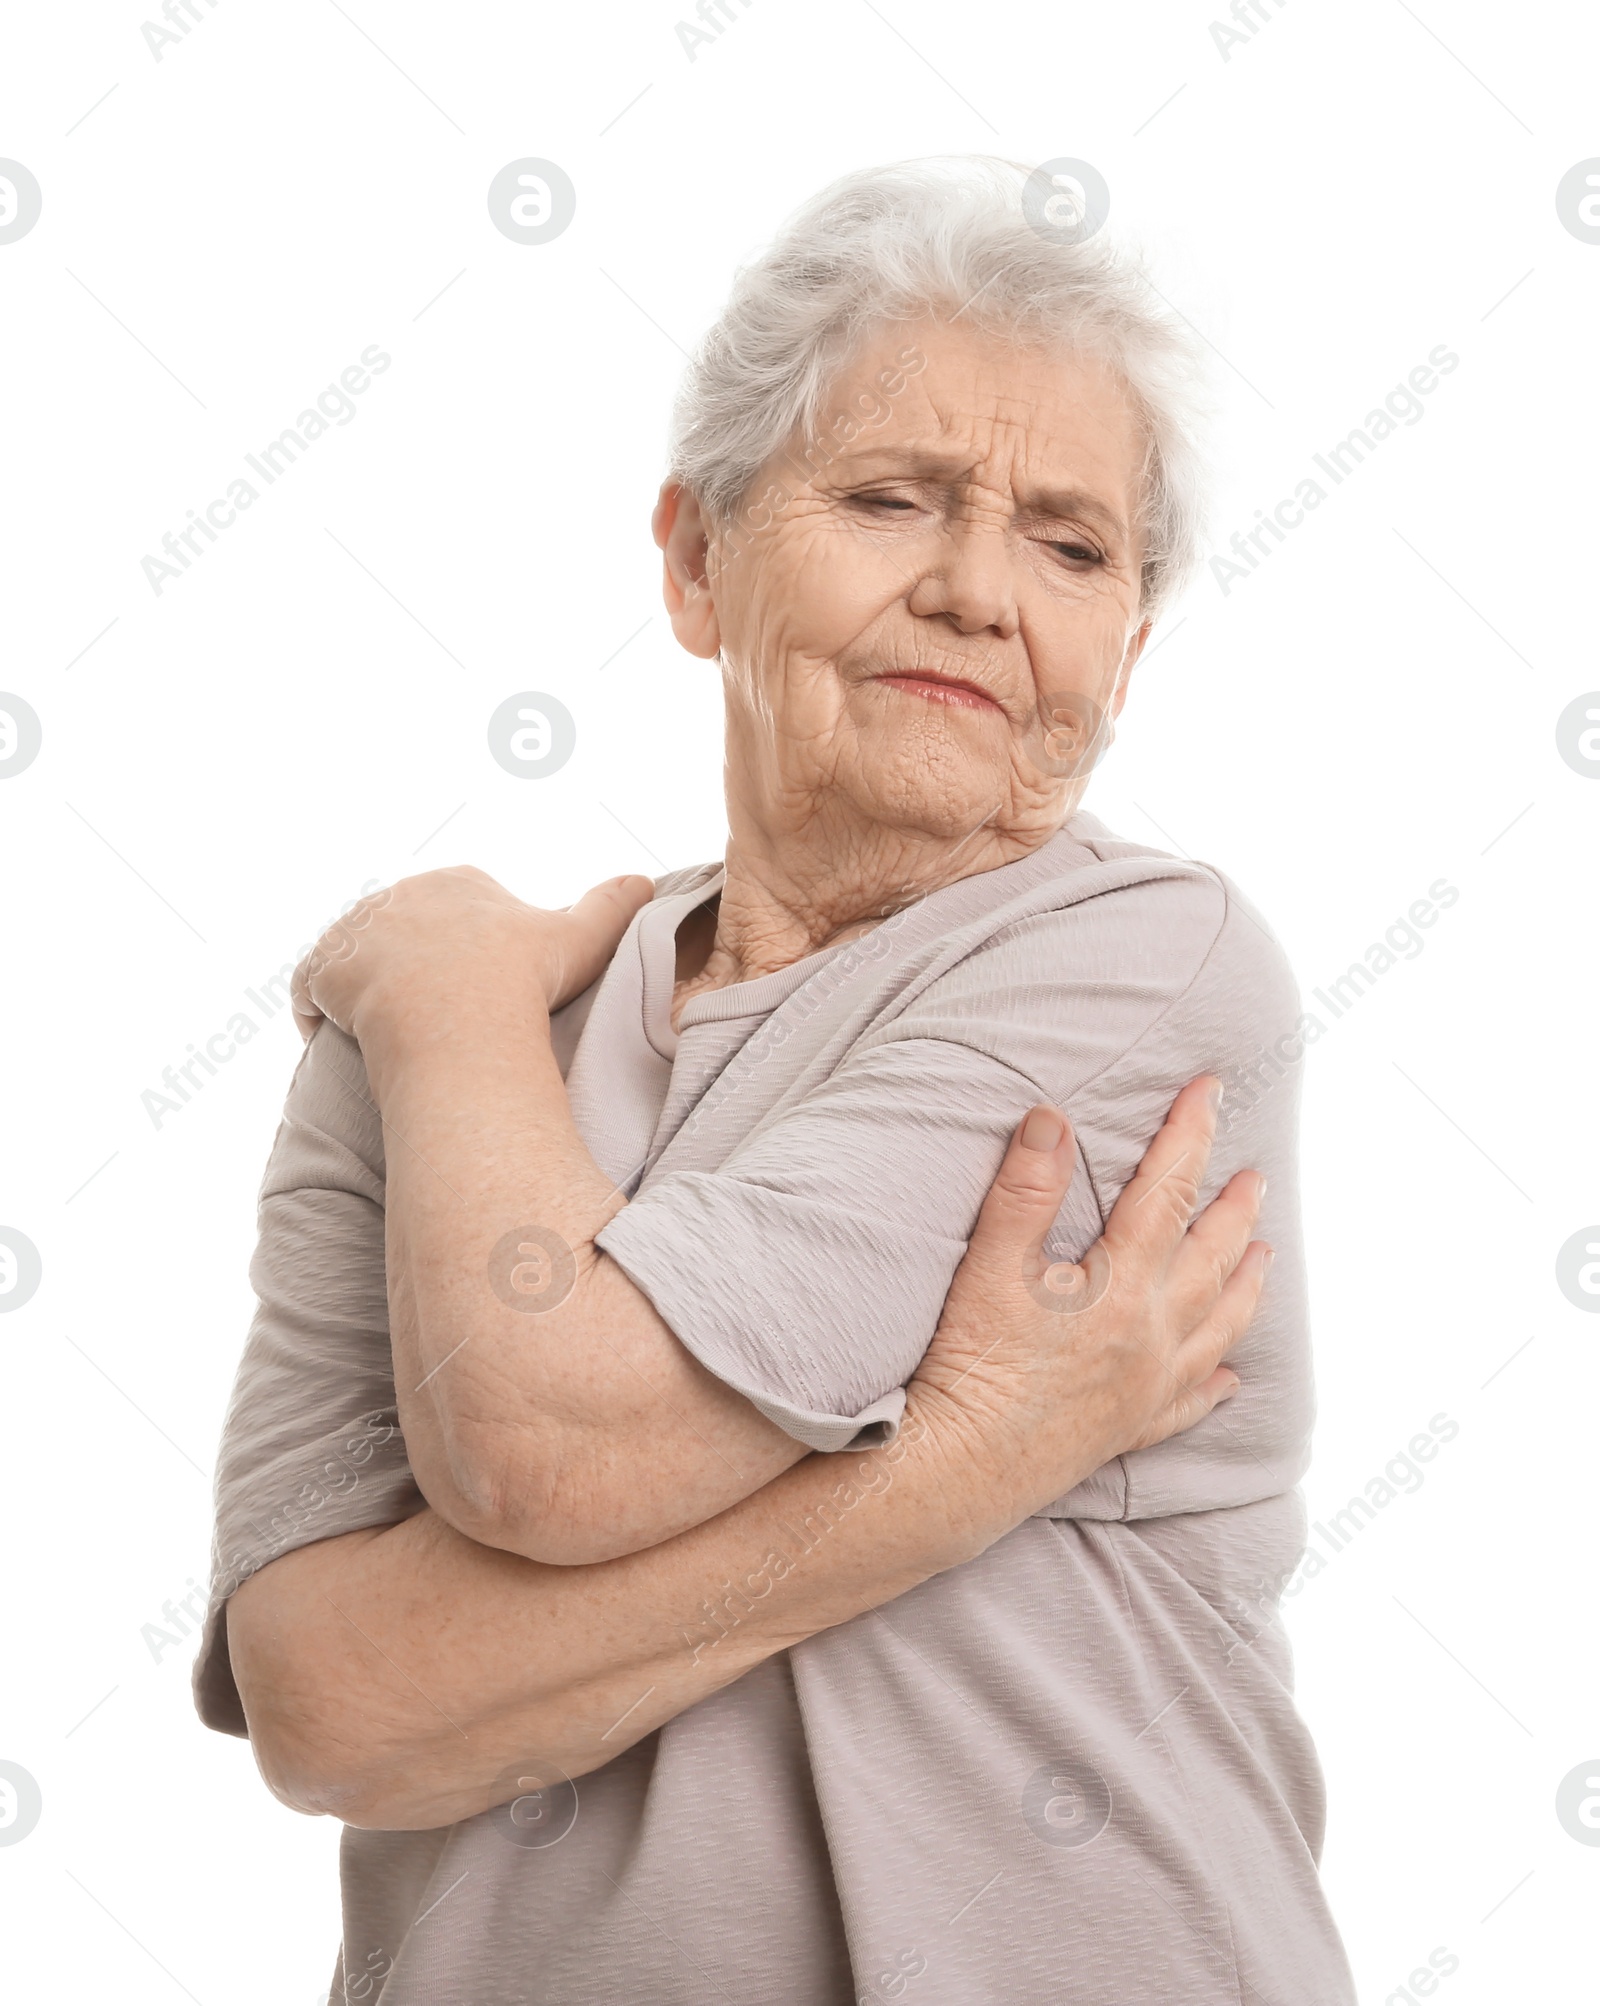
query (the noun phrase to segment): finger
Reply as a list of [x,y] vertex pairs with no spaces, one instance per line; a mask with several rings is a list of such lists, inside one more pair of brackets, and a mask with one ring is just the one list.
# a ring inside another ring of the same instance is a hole
[[290,997],[294,1019],[304,1041],[309,1041],[323,1017],[323,1013],[310,995],[309,981],[313,956],[309,955],[295,966],[291,979]]
[[631,874],[601,882],[590,888],[567,911],[569,919],[585,927],[613,934],[618,939],[639,909],[653,899],[656,890],[652,880],[639,874]]
[[1240,1384],[1239,1377],[1226,1367],[1220,1367],[1201,1384],[1182,1391],[1151,1425],[1135,1445],[1138,1449],[1151,1447],[1191,1428],[1233,1397]]
[[1189,1328],[1205,1312],[1245,1254],[1258,1219],[1266,1181],[1254,1170],[1237,1172],[1220,1194],[1197,1216],[1174,1253],[1167,1272],[1167,1300],[1180,1328]]
[[1204,1411],[1209,1412],[1236,1393],[1242,1382],[1238,1374],[1226,1366],[1219,1366],[1202,1385],[1192,1390],[1191,1397],[1204,1403]]
[[1113,1207],[1104,1237],[1119,1261],[1137,1272],[1162,1274],[1190,1223],[1209,1161],[1222,1083],[1207,1075],[1189,1082],[1176,1098],[1165,1122],[1152,1140],[1134,1174]]
[[1212,1307],[1178,1345],[1173,1367],[1178,1377],[1190,1388],[1204,1382],[1245,1334],[1256,1313],[1272,1259],[1272,1250],[1265,1242],[1252,1242],[1241,1262],[1225,1282]]
[[346,961],[356,952],[358,943],[350,925],[350,914],[336,920],[322,933],[296,966],[291,977],[290,996],[294,1017],[304,1039],[308,1040],[326,1013],[314,993],[320,978],[331,965]]
[[1272,1253],[1266,1243],[1256,1242],[1221,1291],[1211,1311],[1177,1347],[1169,1368],[1172,1398],[1136,1446],[1148,1447],[1188,1428],[1233,1395],[1241,1382],[1238,1373],[1222,1361],[1251,1323]]
[[605,894],[625,904],[628,919],[644,904],[651,902],[655,895],[655,882],[644,874],[625,874],[619,878],[605,881],[593,888],[593,892]]
[[1030,1260],[1037,1262],[1073,1175],[1076,1150],[1071,1127],[1059,1109],[1042,1104],[1030,1110],[1015,1132],[981,1209],[962,1267],[986,1280],[1014,1284]]
[[1226,1365],[1219,1365],[1198,1384],[1187,1389],[1174,1404],[1175,1410],[1187,1416],[1179,1425],[1188,1426],[1234,1396],[1242,1383],[1238,1374]]
[[579,994],[603,973],[635,914],[655,896],[653,881],[635,874],[606,881],[588,890],[566,913],[556,941],[560,962],[556,993],[563,1002]]

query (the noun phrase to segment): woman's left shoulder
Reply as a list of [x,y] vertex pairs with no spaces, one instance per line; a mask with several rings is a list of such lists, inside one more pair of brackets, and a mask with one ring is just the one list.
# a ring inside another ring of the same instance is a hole
[[[1295,1072],[1308,1040],[1298,979],[1269,921],[1227,872],[1212,863],[1123,839],[1079,816],[1053,845],[1052,872],[1035,887],[1040,901],[1029,915],[991,936],[990,978],[1014,979],[1025,968],[1056,997],[1052,1017],[1070,1019],[1074,1038],[1085,1016],[1105,1016],[1105,1067],[1099,1078],[1119,1121],[1131,1108],[1140,1121],[1189,1077],[1215,1071],[1239,1106],[1261,1090],[1236,1083]],[[1292,1097],[1273,1096],[1273,1107],[1289,1119]],[[1077,1112],[1090,1119],[1087,1101]]]
[[1086,907],[1085,917],[1097,914],[1105,930],[1129,943],[1141,941],[1179,972],[1186,963],[1197,976],[1206,964],[1216,963],[1218,973],[1255,986],[1294,986],[1288,959],[1267,918],[1227,872],[1207,860],[1173,854],[1114,834],[1093,818],[1079,814],[1051,847],[1058,865],[1056,881],[1062,914]]
[[1059,1021],[1064,1010],[1077,1027],[1089,1016],[1106,1016],[1106,1029],[1137,1039],[1162,1024],[1183,1043],[1227,1050],[1281,1033],[1301,1016],[1298,986],[1286,955],[1266,919],[1227,874],[1210,863],[1123,841],[1077,818],[1036,860],[1014,898],[992,908],[972,938],[966,965],[949,969],[945,981],[964,992],[982,990],[994,1014]]
[[957,887],[941,915],[945,924],[906,956],[922,963],[897,983],[891,1012],[894,1036],[953,1035],[992,1050],[1037,1081],[1056,1078],[1061,1064],[1096,1054],[1099,1067],[1146,1041],[1172,1045],[1176,1065],[1201,1052],[1195,1071],[1223,1062],[1294,1025],[1300,1014],[1297,986],[1282,949],[1262,916],[1224,873],[1209,864],[1119,840],[1078,818],[1021,864]]

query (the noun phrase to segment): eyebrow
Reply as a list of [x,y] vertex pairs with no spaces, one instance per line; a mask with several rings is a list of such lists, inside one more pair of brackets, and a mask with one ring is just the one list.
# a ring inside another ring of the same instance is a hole
[[[970,474],[970,462],[925,449],[877,445],[849,458],[851,469],[859,478],[875,461],[915,479],[940,481],[951,486]],[[1060,519],[1086,518],[1110,534],[1126,540],[1131,532],[1120,515],[1086,488],[1036,487],[1025,492],[1021,503],[1026,511]],[[848,457],[842,453],[833,465],[838,466]]]

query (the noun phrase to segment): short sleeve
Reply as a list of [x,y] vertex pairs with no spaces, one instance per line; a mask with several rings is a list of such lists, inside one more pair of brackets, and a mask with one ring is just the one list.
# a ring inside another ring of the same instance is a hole
[[[700,1361],[796,1439],[817,1450],[847,1449],[892,1429],[1011,1133],[1029,1107],[1044,1100],[1067,1110],[1180,1004],[1206,963],[1224,922],[1225,895],[1214,877],[1192,871],[1132,884],[1007,926],[866,1034],[831,1076],[766,1123],[715,1170],[671,1167],[671,1154],[597,1238]],[[1080,1162],[1049,1247],[1057,1258],[1077,1258],[1102,1230],[1097,1181],[1079,1136]]]
[[324,1021],[300,1058],[260,1191],[257,1246],[249,1272],[258,1302],[228,1408],[217,1464],[212,1584],[205,1631],[194,1675],[196,1705],[206,1724],[242,1736],[246,1726],[228,1658],[225,1605],[238,1587],[264,1564],[302,1545],[362,1528],[397,1523],[423,1508],[398,1425],[387,1318],[382,1131],[357,1043]]

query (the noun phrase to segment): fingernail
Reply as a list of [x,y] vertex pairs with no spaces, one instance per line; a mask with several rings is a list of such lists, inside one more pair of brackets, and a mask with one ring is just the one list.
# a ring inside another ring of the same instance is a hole
[[1219,1403],[1232,1398],[1237,1392],[1241,1383],[1236,1376],[1230,1385],[1225,1388],[1219,1396]]
[[1023,1148],[1042,1153],[1049,1153],[1058,1147],[1065,1132],[1065,1123],[1061,1115],[1053,1109],[1040,1107],[1031,1110],[1021,1129],[1020,1139]]
[[1219,1112],[1223,1096],[1223,1083],[1219,1080],[1213,1080],[1207,1094],[1208,1102],[1213,1113]]
[[1271,1267],[1275,1256],[1275,1251],[1272,1247],[1268,1246],[1263,1254],[1261,1262],[1261,1271],[1264,1278]]

